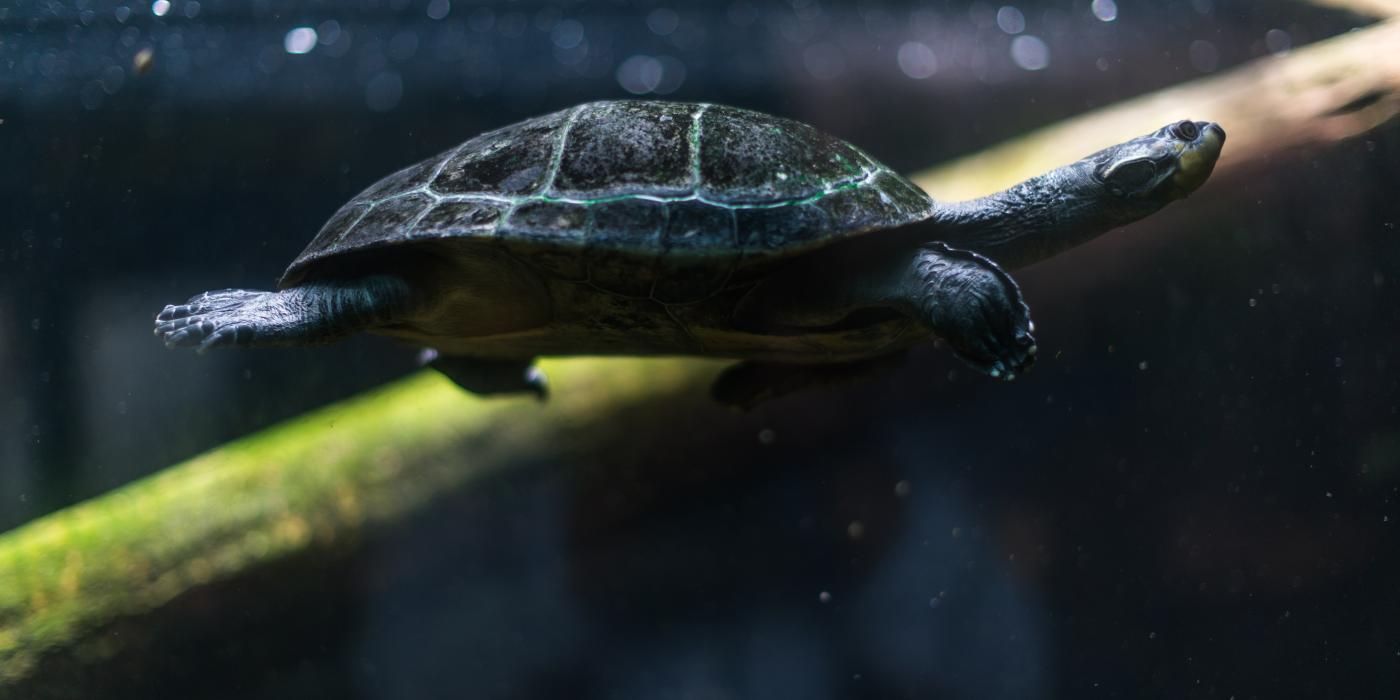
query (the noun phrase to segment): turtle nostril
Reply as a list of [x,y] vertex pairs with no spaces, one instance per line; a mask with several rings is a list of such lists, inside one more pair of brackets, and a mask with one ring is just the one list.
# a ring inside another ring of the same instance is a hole
[[1170,129],[1171,133],[1179,138],[1189,141],[1195,140],[1200,134],[1199,128],[1194,122],[1187,120],[1183,120],[1173,125]]

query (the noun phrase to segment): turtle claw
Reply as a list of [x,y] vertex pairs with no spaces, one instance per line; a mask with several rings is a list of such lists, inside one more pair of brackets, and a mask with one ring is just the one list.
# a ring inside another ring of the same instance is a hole
[[974,368],[999,380],[1010,381],[1029,370],[1035,359],[1036,347],[1028,308],[1015,281],[991,260],[976,253],[936,244],[924,249],[915,265],[923,296],[918,302],[934,331],[947,342],[958,356]]
[[201,354],[214,347],[229,345],[247,344],[253,340],[258,309],[271,294],[244,290],[224,290],[217,292],[208,292],[198,295],[181,305],[168,305],[157,315],[153,333],[160,337],[168,348],[193,347]]

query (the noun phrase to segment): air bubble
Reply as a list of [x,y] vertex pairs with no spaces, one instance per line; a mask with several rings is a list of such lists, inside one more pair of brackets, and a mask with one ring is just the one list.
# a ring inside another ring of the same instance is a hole
[[659,36],[667,36],[675,32],[679,25],[680,21],[679,15],[673,10],[669,8],[657,8],[649,13],[646,18],[647,27],[653,33]]
[[1025,16],[1020,10],[1013,6],[1008,5],[1000,8],[997,13],[996,20],[998,26],[1004,33],[1012,35],[1019,34],[1025,30],[1026,26]]
[[284,37],[284,49],[288,54],[299,55],[308,53],[315,48],[318,38],[316,30],[306,26],[301,26],[288,31]]
[[1204,73],[1214,72],[1219,64],[1219,51],[1213,43],[1203,40],[1196,40],[1191,43],[1188,49],[1188,58],[1193,67]]
[[1012,59],[1018,67],[1030,71],[1036,71],[1048,68],[1050,61],[1050,51],[1048,46],[1041,38],[1031,35],[1022,35],[1016,37],[1012,42],[1010,51]]
[[395,72],[383,72],[370,81],[366,89],[366,102],[371,111],[384,112],[391,110],[399,104],[403,94],[403,82],[399,74]]
[[1114,0],[1092,0],[1090,8],[1095,17],[1102,22],[1113,22],[1118,17],[1118,9]]
[[1280,29],[1270,29],[1265,35],[1265,44],[1269,51],[1276,54],[1289,51],[1292,47],[1292,36],[1287,32]]
[[901,45],[897,54],[898,65],[903,73],[910,78],[917,79],[925,79],[935,74],[938,69],[938,60],[933,50],[926,43],[915,41],[909,41]]

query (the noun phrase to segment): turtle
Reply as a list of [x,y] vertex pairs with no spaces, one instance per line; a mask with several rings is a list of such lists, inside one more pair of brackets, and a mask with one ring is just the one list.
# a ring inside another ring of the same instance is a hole
[[1009,271],[1040,261],[1186,197],[1209,178],[1226,136],[1215,122],[1177,121],[981,199],[943,204],[862,150],[802,122],[721,104],[620,100],[585,103],[487,132],[374,183],[334,213],[270,291],[231,289],[207,292],[158,312],[154,329],[168,347],[279,346],[325,343],[365,330],[421,346],[424,361],[476,394],[549,393],[535,358],[554,355],[696,355],[738,360],[719,374],[711,393],[721,402],[741,408],[812,385],[858,377],[898,362],[914,345],[939,338],[968,365],[996,379],[1011,380],[1029,370],[1038,352],[1028,308]]

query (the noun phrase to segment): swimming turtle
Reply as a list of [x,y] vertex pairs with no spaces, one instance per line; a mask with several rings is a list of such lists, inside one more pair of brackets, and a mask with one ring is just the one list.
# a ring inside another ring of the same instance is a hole
[[591,102],[492,131],[380,180],[337,211],[282,276],[276,292],[233,289],[207,292],[158,313],[155,331],[169,347],[268,346],[323,343],[365,330],[427,347],[431,364],[463,387],[476,393],[546,392],[545,379],[532,363],[540,355],[704,355],[742,360],[721,374],[713,392],[723,403],[744,406],[774,395],[884,365],[911,346],[937,336],[973,368],[1007,381],[1028,370],[1037,351],[1027,305],[1006,269],[1026,266],[1153,212],[1201,186],[1213,168],[1226,135],[1214,122],[1179,121],[979,200],[942,204],[859,149],[802,123],[729,106],[657,101]]

